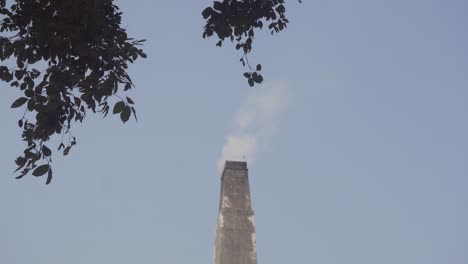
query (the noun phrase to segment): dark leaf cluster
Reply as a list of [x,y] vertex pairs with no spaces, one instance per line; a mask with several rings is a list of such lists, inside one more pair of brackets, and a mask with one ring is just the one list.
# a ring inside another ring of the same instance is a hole
[[[67,155],[76,142],[70,131],[72,123],[83,120],[88,112],[101,112],[105,117],[110,110],[109,102],[120,90],[127,91],[134,86],[127,72],[128,64],[147,55],[139,47],[144,40],[134,40],[128,37],[125,30],[121,26],[121,13],[113,0],[84,0],[62,1],[48,0],[32,1],[16,0],[7,8],[5,0],[0,0],[0,60],[14,62],[15,66],[9,67],[4,65],[0,66],[0,78],[24,94],[12,103],[11,108],[24,108],[24,113],[17,124],[23,129],[22,138],[28,145],[23,154],[16,159],[17,171],[21,174],[16,178],[20,178],[31,172],[35,176],[42,176],[48,173],[47,184],[52,178],[51,160],[52,151],[44,144],[55,134],[62,134],[62,141],[57,151],[63,150],[63,155]],[[123,122],[128,121],[131,112],[135,113],[132,99],[127,97],[126,103],[118,102],[114,107],[114,113],[118,111]],[[68,138],[68,142],[64,143],[64,138]]]
[[285,0],[224,0],[222,1],[214,1],[212,6],[204,9],[202,15],[206,22],[204,28],[203,37],[206,38],[216,35],[219,40],[216,45],[221,47],[224,40],[228,39],[232,42],[236,43],[235,48],[243,52],[242,56],[240,60],[243,66],[248,66],[249,72],[243,73],[247,79],[250,86],[254,86],[255,83],[260,83],[264,80],[260,72],[261,66],[257,65],[256,69],[253,69],[249,63],[247,55],[251,52],[256,29],[262,30],[264,26],[270,30],[271,34],[277,33],[286,28],[289,22],[285,15],[286,10],[285,5]]

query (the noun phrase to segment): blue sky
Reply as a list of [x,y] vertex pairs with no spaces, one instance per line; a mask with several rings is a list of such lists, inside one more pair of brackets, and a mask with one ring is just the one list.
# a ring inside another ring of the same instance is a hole
[[[468,2],[460,0],[367,0],[345,1],[306,0],[301,4],[289,0],[287,11],[291,22],[286,31],[272,37],[266,32],[258,33],[251,60],[262,64],[265,79],[272,83],[284,83],[289,98],[288,105],[275,120],[277,127],[267,144],[256,152],[255,161],[249,165],[252,196],[257,226],[258,263],[385,264],[465,264],[468,260],[468,73]],[[241,106],[252,91],[241,74],[244,70],[238,62],[239,54],[231,47],[216,48],[214,40],[201,39],[203,22],[200,13],[211,1],[137,1],[121,1],[120,5],[124,14],[124,25],[131,37],[148,39],[144,48],[149,57],[131,66],[130,72],[137,88],[130,94],[137,104],[139,122],[121,123],[115,115],[105,118],[89,116],[83,125],[77,124],[73,131],[79,142],[67,158],[54,158],[54,182],[46,187],[45,179],[29,177],[19,181],[12,177],[13,161],[23,148],[16,123],[22,113],[8,108],[20,94],[6,84],[0,101],[3,143],[0,152],[0,263],[16,264],[145,263],[212,263],[219,190],[217,162]]]

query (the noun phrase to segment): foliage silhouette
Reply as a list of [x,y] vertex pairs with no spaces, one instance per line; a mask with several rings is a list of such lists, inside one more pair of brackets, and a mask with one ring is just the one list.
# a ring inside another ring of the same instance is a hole
[[235,48],[242,51],[242,57],[239,59],[243,66],[247,66],[249,71],[244,73],[244,77],[247,78],[248,84],[252,87],[257,83],[263,82],[263,77],[260,73],[262,67],[258,63],[254,69],[250,64],[248,59],[248,55],[252,50],[252,46],[255,34],[255,29],[263,29],[264,23],[268,23],[268,28],[272,35],[278,33],[286,28],[289,21],[285,15],[286,10],[285,5],[285,0],[243,0],[239,1],[231,0],[225,0],[223,1],[214,1],[212,6],[208,7],[203,10],[202,15],[206,22],[203,34],[203,38],[210,37],[215,34],[219,40],[216,45],[221,47],[225,39],[229,40],[236,43]]
[[[99,112],[105,116],[110,112],[110,98],[118,98],[112,109],[112,114],[118,114],[124,123],[128,121],[132,114],[137,118],[133,99],[119,96],[119,92],[131,90],[134,86],[127,72],[128,64],[147,56],[139,46],[146,40],[135,40],[128,37],[126,31],[121,26],[122,14],[113,0],[79,0],[67,1],[45,0],[34,1],[16,0],[7,8],[6,0],[0,0],[0,60],[17,65],[14,67],[0,66],[0,79],[18,89],[24,94],[12,103],[11,108],[24,108],[24,113],[17,123],[22,129],[22,140],[28,144],[23,153],[15,160],[17,179],[21,178],[31,172],[33,176],[39,177],[47,174],[46,185],[52,181],[52,151],[46,144],[54,134],[60,134],[62,139],[57,151],[61,151],[63,155],[68,155],[76,140],[71,133],[72,123],[83,121],[87,114]],[[289,21],[285,16],[285,0],[225,0],[221,2],[217,1],[202,11],[202,15],[206,22],[203,32],[203,38],[212,37],[215,33],[219,40],[216,45],[220,47],[225,39],[236,43],[235,48],[242,51],[241,63],[250,69],[243,74],[251,87],[263,81],[260,63],[253,68],[250,64],[247,55],[252,51],[255,29],[262,29],[265,22],[272,35],[284,29]]]

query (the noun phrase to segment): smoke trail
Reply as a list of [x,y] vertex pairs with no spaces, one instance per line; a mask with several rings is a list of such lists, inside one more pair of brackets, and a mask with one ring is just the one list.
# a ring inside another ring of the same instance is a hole
[[225,160],[246,161],[250,164],[254,161],[256,155],[259,150],[269,147],[271,138],[275,133],[279,124],[281,115],[286,109],[289,103],[290,96],[285,83],[279,82],[273,82],[262,85],[258,88],[249,89],[249,93],[242,103],[240,108],[233,121],[233,126],[226,139],[226,143],[223,145],[221,156],[218,161],[218,171],[221,175]]

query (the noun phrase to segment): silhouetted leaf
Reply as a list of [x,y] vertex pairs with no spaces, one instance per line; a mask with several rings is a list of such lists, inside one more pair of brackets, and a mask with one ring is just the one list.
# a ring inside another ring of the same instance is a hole
[[61,143],[58,148],[59,151],[61,148],[65,148],[65,145],[62,143]]
[[53,175],[52,170],[52,168],[50,168],[48,172],[48,174],[46,182],[47,185],[50,184],[50,183],[52,179],[52,173]]
[[258,78],[257,82],[259,83],[263,82],[263,76],[262,75],[258,75],[257,80]]
[[68,146],[64,149],[63,154],[65,156],[67,156],[68,155],[71,148],[71,146]]
[[31,112],[34,110],[35,106],[35,101],[32,99],[31,98],[28,102],[27,107],[28,111],[32,111]]
[[202,12],[202,15],[204,19],[206,19],[215,11],[210,7],[205,8]]
[[241,58],[240,61],[245,68],[245,66],[246,64],[243,58]]
[[11,108],[16,108],[21,106],[27,102],[28,100],[28,98],[24,97],[20,97],[22,98],[19,98],[13,102],[13,105],[12,103]]
[[23,60],[22,62],[19,58],[19,56],[17,60],[17,65],[19,68],[23,68],[24,66]]
[[126,98],[128,103],[130,104],[134,104],[134,102],[131,98],[127,97]]
[[43,145],[42,148],[42,153],[46,156],[48,157],[51,156],[52,152],[47,146]]
[[255,86],[254,85],[254,80],[251,78],[248,79],[248,83],[250,86],[251,87]]
[[43,164],[45,165],[38,166],[32,173],[32,175],[37,177],[42,176],[47,172],[48,172],[48,171],[50,167],[48,164]]
[[18,166],[16,170],[12,173],[18,172],[17,171],[24,167],[27,161],[27,159],[21,156],[19,157],[15,160],[16,165]]
[[263,77],[255,72],[253,75],[253,80],[257,83],[261,83],[263,81]]
[[22,171],[21,174],[14,178],[16,179],[20,179],[26,175],[30,170],[28,169],[26,169]]
[[138,122],[138,117],[137,119],[136,111],[134,107],[131,107],[131,109],[134,115],[136,121]]
[[15,76],[18,80],[22,79],[23,75],[24,74],[22,70],[17,70],[17,72],[16,70],[14,74]]
[[146,53],[142,52],[144,51],[140,49],[137,50],[138,55],[139,55],[143,58],[147,58],[147,57]]
[[121,113],[120,112],[120,117],[121,119],[124,123],[128,121],[130,117],[131,113],[131,108],[129,106],[125,106],[125,107]]
[[214,9],[220,11],[222,10],[222,3],[218,1],[214,1],[213,6]]
[[15,163],[19,166],[24,165],[26,163],[27,159],[23,157],[19,156],[21,157],[18,157],[15,161]]
[[256,69],[257,71],[261,71],[262,67],[261,64],[257,64]]
[[113,110],[113,114],[117,114],[122,112],[123,111],[125,107],[125,103],[122,101],[117,102],[114,106]]
[[25,96],[29,97],[30,98],[34,96],[34,91],[30,89],[28,89],[24,91]]

